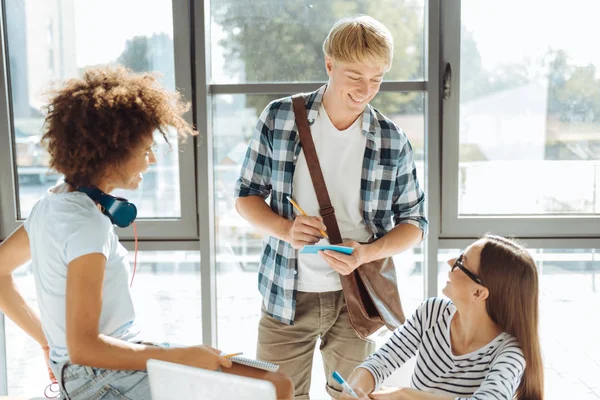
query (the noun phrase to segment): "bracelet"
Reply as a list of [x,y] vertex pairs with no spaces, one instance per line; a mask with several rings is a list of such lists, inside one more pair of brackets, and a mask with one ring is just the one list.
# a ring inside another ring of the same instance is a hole
[[43,346],[42,345],[42,349],[45,351],[49,351],[50,349],[51,348],[47,345]]

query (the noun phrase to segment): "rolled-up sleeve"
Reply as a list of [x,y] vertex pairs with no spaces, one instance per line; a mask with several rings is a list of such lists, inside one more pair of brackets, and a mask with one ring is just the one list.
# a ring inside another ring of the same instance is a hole
[[408,140],[406,140],[401,152],[399,159],[399,163],[394,190],[392,210],[394,215],[394,224],[410,224],[415,226],[423,231],[423,238],[425,238],[428,232],[428,221],[425,215],[425,197],[424,192],[420,186],[418,181],[416,168],[414,160],[413,150]]
[[265,109],[260,116],[252,136],[242,165],[239,177],[236,182],[234,193],[234,198],[252,196],[259,196],[263,198],[267,198],[271,192],[272,142],[272,131],[273,121],[271,115],[271,107],[269,104]]

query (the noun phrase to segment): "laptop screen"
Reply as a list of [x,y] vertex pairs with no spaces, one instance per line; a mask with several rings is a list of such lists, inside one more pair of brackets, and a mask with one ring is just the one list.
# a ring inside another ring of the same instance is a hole
[[158,360],[148,360],[147,366],[151,391],[153,400],[191,399],[212,400],[276,400],[276,390],[272,383],[266,381],[219,372],[206,370]]

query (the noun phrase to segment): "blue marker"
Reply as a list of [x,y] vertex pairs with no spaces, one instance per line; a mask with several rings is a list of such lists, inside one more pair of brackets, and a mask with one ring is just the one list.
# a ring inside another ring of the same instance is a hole
[[358,398],[358,396],[356,393],[350,386],[341,376],[337,371],[334,371],[332,375],[335,381],[336,381],[342,386],[344,390],[354,397]]

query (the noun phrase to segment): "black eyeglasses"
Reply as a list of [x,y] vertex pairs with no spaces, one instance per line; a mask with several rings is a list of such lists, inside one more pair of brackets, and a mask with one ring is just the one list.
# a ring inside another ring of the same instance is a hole
[[463,253],[461,253],[457,259],[455,261],[450,271],[454,271],[457,266],[462,271],[472,280],[476,283],[485,286],[482,281],[481,278],[466,268],[462,261],[463,259]]

